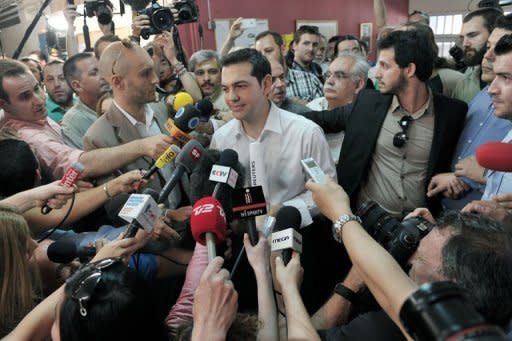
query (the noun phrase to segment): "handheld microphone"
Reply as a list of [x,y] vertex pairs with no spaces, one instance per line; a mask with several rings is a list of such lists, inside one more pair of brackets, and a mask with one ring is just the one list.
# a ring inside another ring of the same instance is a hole
[[196,202],[193,207],[190,219],[191,231],[194,238],[197,242],[203,245],[206,244],[208,251],[208,258],[209,262],[216,257],[216,253],[215,244],[222,242],[225,238],[226,230],[226,219],[224,211],[219,201],[213,197],[209,196],[201,199]]
[[202,99],[195,104],[195,106],[199,111],[201,113],[200,120],[205,122],[209,120],[210,116],[214,113],[214,110],[212,102],[208,99]]
[[181,178],[185,171],[189,173],[195,168],[202,158],[205,152],[204,148],[202,147],[200,143],[194,140],[191,140],[185,144],[181,151],[176,158],[175,162],[177,166],[171,177],[164,186],[161,191],[157,201],[159,203],[163,203],[166,199],[173,188],[174,188]]
[[186,106],[194,103],[194,101],[192,97],[189,93],[185,92],[181,91],[183,92],[179,92],[175,95],[174,100],[172,105],[175,112],[179,111],[182,108]]
[[[69,187],[73,186],[78,180],[81,174],[84,170],[84,165],[77,161],[72,164],[66,171],[59,183],[60,186]],[[51,212],[52,208],[50,208],[46,203],[41,209],[41,213],[43,214],[47,214]]]
[[168,119],[165,124],[167,130],[169,131],[170,135],[181,143],[186,143],[191,140],[191,136],[188,133],[195,129],[199,122],[199,118],[202,114],[195,107],[194,105],[190,104],[183,107],[177,111],[173,119]]
[[178,146],[174,145],[171,145],[155,162],[148,171],[143,177],[144,180],[148,180],[158,169],[161,169],[169,163],[174,159],[175,159],[181,150]]
[[139,228],[143,228],[149,233],[151,232],[159,216],[162,216],[162,211],[150,194],[131,194],[119,213],[119,217],[130,223],[126,231],[124,238],[129,238],[134,237]]
[[211,171],[209,179],[211,181],[217,182],[214,188],[213,193],[213,197],[217,198],[225,192],[230,191],[229,188],[234,188],[238,178],[238,174],[233,168],[237,165],[238,161],[238,156],[237,152],[231,149],[226,149],[221,152],[220,157],[218,163],[213,165]]
[[479,146],[476,151],[475,154],[477,162],[484,168],[493,170],[497,171],[508,172],[512,172],[512,144],[503,142],[489,142]]
[[259,186],[237,189],[233,194],[233,217],[241,219],[248,219],[248,232],[251,243],[253,246],[257,244],[259,237],[256,225],[255,217],[257,216],[266,214],[267,210],[266,203],[262,187]]
[[302,251],[302,235],[297,231],[301,225],[301,215],[298,209],[292,206],[283,206],[278,212],[276,216],[275,228],[279,231],[272,233],[271,252],[282,250],[282,258],[285,265],[291,260],[292,250],[301,253]]
[[96,254],[96,247],[80,247],[76,246],[73,242],[65,241],[57,241],[51,244],[50,244],[47,250],[47,255],[50,260],[55,263],[61,263],[66,264],[72,262],[75,258],[79,258],[81,262],[86,262]]

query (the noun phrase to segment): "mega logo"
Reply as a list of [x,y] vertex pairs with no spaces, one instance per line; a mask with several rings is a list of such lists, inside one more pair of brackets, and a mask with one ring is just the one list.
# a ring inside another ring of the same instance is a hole
[[223,209],[222,206],[218,205],[210,204],[203,204],[192,209],[194,215],[197,216],[203,214],[212,213],[215,208],[217,208],[219,212],[220,216],[221,216],[225,218],[225,214]]
[[290,239],[290,237],[289,236],[286,236],[278,238],[272,240],[273,245],[274,244],[278,243],[283,242]]
[[190,155],[193,159],[198,160],[200,159],[202,154],[201,155],[201,151],[197,148],[195,147],[190,151]]

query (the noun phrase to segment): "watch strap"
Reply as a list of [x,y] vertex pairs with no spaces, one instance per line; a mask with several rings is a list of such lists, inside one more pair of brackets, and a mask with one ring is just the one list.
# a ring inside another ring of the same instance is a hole
[[335,286],[334,291],[335,293],[341,296],[352,303],[353,303],[356,298],[357,294],[354,291],[347,287],[342,283],[339,283]]

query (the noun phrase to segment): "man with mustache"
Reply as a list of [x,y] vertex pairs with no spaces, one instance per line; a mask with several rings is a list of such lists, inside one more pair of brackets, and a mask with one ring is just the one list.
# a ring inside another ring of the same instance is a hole
[[67,112],[62,121],[62,133],[66,144],[76,148],[83,149],[83,137],[89,127],[93,124],[97,117],[95,109],[99,98],[106,92],[110,90],[110,86],[99,74],[97,59],[91,53],[80,53],[72,56],[64,63],[64,75],[69,86],[75,92],[79,99],[75,105]]
[[468,114],[452,160],[451,172],[438,174],[429,182],[427,196],[433,196],[439,193],[443,194],[442,204],[444,209],[461,209],[469,202],[480,199],[484,192],[486,181],[483,168],[477,164],[474,155],[477,147],[484,143],[503,139],[512,126],[510,121],[496,115],[491,96],[488,92],[489,86],[495,78],[493,67],[496,57],[494,50],[499,39],[505,35],[512,33],[512,14],[499,18],[487,42],[487,51],[483,58],[481,66],[482,73],[481,79],[486,85],[469,104]]
[[468,66],[464,78],[459,82],[454,90],[452,97],[462,100],[469,103],[475,96],[486,84],[480,81],[481,70],[480,65],[486,50],[486,43],[490,34],[494,27],[496,20],[504,14],[501,8],[481,8],[467,14],[463,20],[463,24],[460,36],[463,46],[464,58],[463,56],[464,63]]
[[73,103],[73,91],[69,87],[65,79],[63,72],[63,65],[65,63],[61,60],[55,60],[48,63],[43,70],[43,83],[47,93],[46,104],[49,118],[60,124],[66,111],[72,107]]

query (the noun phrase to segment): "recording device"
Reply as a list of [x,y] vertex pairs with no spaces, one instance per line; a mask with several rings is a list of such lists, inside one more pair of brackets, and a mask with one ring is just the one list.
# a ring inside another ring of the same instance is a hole
[[220,192],[229,187],[234,188],[238,178],[238,174],[233,168],[238,162],[238,156],[237,152],[231,149],[226,149],[221,152],[220,157],[218,163],[213,165],[210,174],[209,180],[217,183],[215,187],[212,195],[216,198],[219,196]]
[[304,169],[308,174],[314,182],[319,183],[321,184],[325,182],[326,177],[324,172],[313,158],[309,158],[301,160],[301,163]]
[[266,203],[262,187],[260,186],[256,186],[254,187],[250,187],[238,189],[233,192],[232,200],[233,206],[233,217],[240,219],[248,219],[248,232],[251,243],[253,246],[258,243],[259,237],[255,219],[256,216],[263,215],[267,213]]
[[72,262],[74,259],[79,258],[81,262],[88,262],[90,258],[94,257],[96,253],[96,247],[80,247],[69,241],[56,241],[48,246],[47,255],[50,260],[55,263],[59,263],[66,264]]
[[130,223],[125,234],[125,238],[134,237],[140,227],[150,233],[158,219],[158,217],[162,215],[162,211],[150,194],[131,194],[127,201],[118,214],[121,218]]
[[[199,122],[199,117],[210,114],[207,112],[201,112],[195,105],[189,104],[179,109],[176,113],[173,119],[168,119],[165,124],[166,128],[169,132],[172,137],[176,139],[181,143],[186,143],[192,139],[188,133],[195,129]],[[205,107],[199,107],[202,109]]]
[[108,0],[85,0],[84,4],[85,12],[88,17],[92,17],[97,16],[98,22],[103,25],[106,25],[112,22],[112,12],[113,4]]
[[181,150],[178,146],[174,145],[171,145],[155,162],[148,171],[143,177],[144,180],[148,180],[158,169],[161,169],[168,164],[174,159],[175,159]]
[[200,121],[207,122],[211,116],[214,112],[214,108],[212,102],[208,99],[202,99],[195,104],[196,109],[201,113],[200,120]]
[[425,283],[405,301],[400,310],[400,318],[409,334],[416,340],[423,341],[440,340],[473,340],[490,341],[505,340],[503,333],[497,326],[488,324],[473,306],[463,290],[454,283],[446,282]]
[[221,204],[218,200],[211,196],[208,196],[197,201],[193,207],[190,219],[191,231],[194,238],[197,242],[203,245],[206,245],[208,250],[208,260],[210,261],[216,257],[216,253],[215,244],[221,243],[225,238],[227,224],[225,214]]
[[[59,183],[60,186],[66,187],[70,187],[74,185],[78,180],[81,174],[84,170],[84,165],[77,161],[72,164],[66,171]],[[41,209],[42,214],[48,214],[53,210],[46,203]]]
[[292,206],[283,206],[278,212],[276,216],[275,227],[277,231],[272,233],[271,250],[272,252],[277,251],[282,251],[282,260],[286,266],[291,259],[292,251],[302,253],[302,235],[297,231],[301,225],[301,215],[298,209]]
[[491,142],[480,145],[477,149],[475,153],[478,164],[487,169],[489,169],[504,172],[512,172],[512,144],[503,142]]
[[195,103],[192,97],[189,93],[181,91],[177,93],[174,97],[174,99],[172,105],[175,112],[179,111],[182,108],[190,104],[191,104]]
[[166,183],[162,189],[157,201],[160,205],[160,203],[164,203],[172,189],[174,188],[181,178],[184,172],[190,173],[200,162],[204,155],[205,151],[199,142],[192,140],[188,141],[178,155],[175,160],[176,167],[170,179]]

